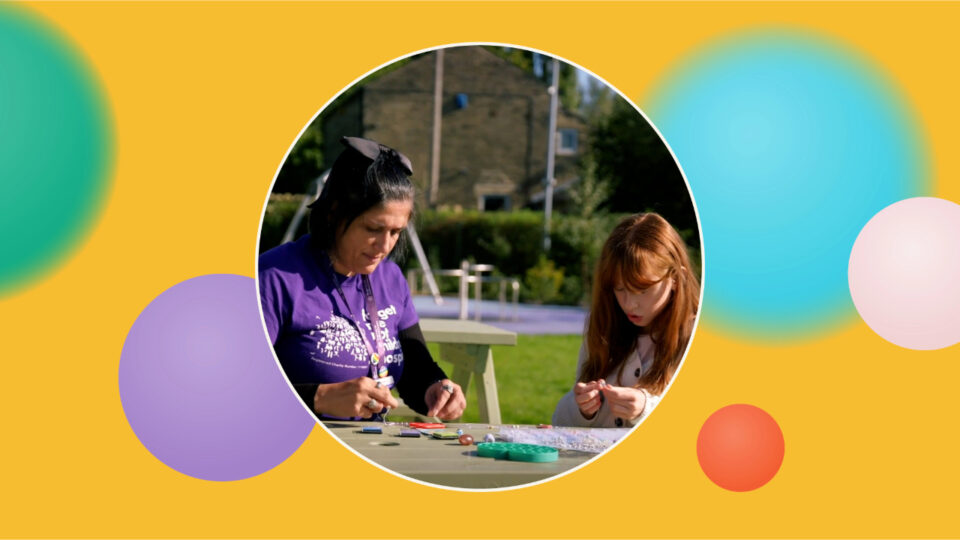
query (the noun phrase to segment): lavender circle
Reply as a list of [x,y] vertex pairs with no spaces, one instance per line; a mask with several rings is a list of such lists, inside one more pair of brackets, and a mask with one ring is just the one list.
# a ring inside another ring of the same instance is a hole
[[228,481],[257,476],[281,463],[300,447],[316,423],[290,388],[275,361],[260,320],[254,279],[248,277],[222,274],[199,276],[180,283],[161,293],[138,316],[124,342],[119,368],[119,387],[122,406],[129,423],[142,444],[160,461],[183,474],[206,480]]

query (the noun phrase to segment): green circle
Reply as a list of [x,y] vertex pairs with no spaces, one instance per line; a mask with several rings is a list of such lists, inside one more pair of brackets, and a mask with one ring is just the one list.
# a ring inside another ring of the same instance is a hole
[[53,28],[20,6],[0,5],[0,232],[0,295],[36,279],[63,261],[86,236],[100,211],[107,190],[109,161],[112,154],[111,123],[96,76],[69,42]]

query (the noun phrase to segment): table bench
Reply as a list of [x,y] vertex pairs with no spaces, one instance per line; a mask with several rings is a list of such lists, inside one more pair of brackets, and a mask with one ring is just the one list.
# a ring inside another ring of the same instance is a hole
[[440,359],[452,363],[454,367],[451,379],[462,387],[465,395],[472,378],[476,377],[479,417],[481,422],[497,424],[501,423],[501,418],[491,345],[517,345],[517,334],[483,323],[467,320],[433,319],[421,319],[420,324],[426,342],[438,343]]
[[[420,326],[426,341],[439,344],[439,359],[453,364],[454,370],[452,374],[448,374],[452,380],[461,386],[465,394],[472,380],[476,375],[479,417],[481,422],[496,424],[501,423],[501,418],[491,345],[517,345],[517,334],[475,321],[425,318],[420,320]],[[399,416],[412,416],[417,414],[406,406],[402,406],[391,414]]]
[[[399,437],[401,425],[385,425],[374,422],[338,422],[330,421],[323,423],[334,435],[356,452],[384,468],[410,478],[443,486],[478,489],[509,487],[540,481],[561,474],[594,458],[597,454],[565,450],[560,450],[557,461],[546,463],[527,463],[478,456],[476,445],[463,446],[456,440],[440,440],[425,436],[417,438]],[[489,424],[448,424],[447,429],[454,431],[459,428],[481,441],[487,433],[497,434],[500,426]],[[361,434],[361,427],[382,425],[383,434]]]

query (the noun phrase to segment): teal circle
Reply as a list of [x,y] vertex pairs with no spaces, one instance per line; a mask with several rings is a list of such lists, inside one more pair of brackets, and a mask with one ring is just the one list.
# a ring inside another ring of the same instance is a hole
[[54,29],[21,6],[0,5],[0,232],[0,295],[35,280],[67,257],[87,234],[105,199],[112,146],[108,114],[96,77],[72,45]]
[[844,321],[856,319],[847,281],[848,259],[857,234],[874,214],[896,201],[921,195],[929,188],[929,157],[914,115],[891,79],[864,56],[845,44],[825,36],[794,29],[774,29],[744,33],[711,43],[680,64],[659,83],[646,110],[671,146],[688,179],[701,219],[705,267],[703,320],[731,333],[777,340],[817,335]]

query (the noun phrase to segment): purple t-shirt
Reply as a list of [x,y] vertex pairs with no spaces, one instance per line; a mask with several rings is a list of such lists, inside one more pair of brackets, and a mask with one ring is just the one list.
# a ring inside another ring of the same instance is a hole
[[[349,277],[334,273],[326,254],[314,255],[310,245],[310,236],[306,235],[297,241],[281,245],[262,254],[259,259],[259,276],[260,298],[267,330],[283,369],[292,383],[334,383],[370,375],[370,354],[357,329],[359,321],[374,352],[377,346],[367,313],[360,274]],[[385,350],[382,361],[395,381],[399,381],[403,370],[403,355],[398,338],[399,331],[410,327],[418,322],[407,284],[399,267],[386,259],[369,276],[376,302],[377,316]],[[350,307],[345,306],[332,280],[335,275]]]

